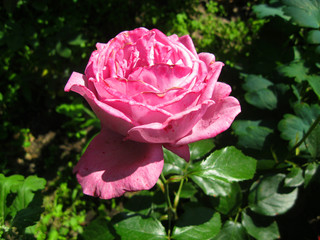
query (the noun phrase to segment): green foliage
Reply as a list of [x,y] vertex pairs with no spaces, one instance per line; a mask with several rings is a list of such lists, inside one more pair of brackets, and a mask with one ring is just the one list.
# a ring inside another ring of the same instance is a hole
[[94,220],[86,227],[86,228],[81,236],[83,240],[90,240],[94,239],[99,240],[113,239],[113,237],[112,233],[108,230],[106,232],[106,228],[110,225],[110,222],[103,218],[98,218]]
[[258,180],[258,181],[251,186],[249,197],[249,206],[251,210],[262,215],[271,216],[275,216],[287,212],[294,204],[297,197],[297,189],[283,189],[283,186],[281,186],[282,181],[284,180],[286,176],[282,174],[278,174],[276,175],[268,176]]
[[315,28],[319,28],[320,24],[320,1],[318,0],[305,0],[301,1],[295,0],[284,0],[285,7],[284,9],[285,13],[293,19],[298,25],[302,27]]
[[230,221],[226,221],[223,226],[221,230],[218,235],[213,239],[216,240],[239,240],[247,240],[248,238],[248,237],[244,228],[241,224],[236,222]]
[[[0,236],[5,239],[198,239],[315,239],[319,236],[320,144],[320,60],[320,5],[319,0],[221,1],[172,1],[140,0],[46,1],[4,0],[0,8],[0,49],[2,53],[0,75],[0,169]],[[239,99],[243,110],[229,131],[214,138],[190,144],[191,161],[187,162],[164,148],[165,162],[161,178],[151,190],[127,194],[123,197],[106,201],[84,196],[72,172],[72,168],[89,141],[99,128],[99,121],[86,103],[80,101],[76,94],[64,94],[63,88],[72,71],[83,71],[96,42],[106,42],[117,33],[137,27],[158,28],[168,34],[190,34],[198,51],[205,51],[215,53],[217,60],[226,62],[220,80],[232,84],[233,95]],[[56,135],[52,141],[46,138],[48,131]]]
[[119,222],[118,222],[113,225],[115,229],[117,234],[121,236],[121,239],[127,239],[129,240],[134,239],[138,240],[139,239],[150,239],[155,240],[166,239],[166,234],[165,229],[160,222],[156,219],[150,217],[148,218],[137,215],[138,216],[129,216],[123,220]]
[[191,175],[203,179],[207,179],[210,181],[214,181],[216,179],[228,182],[239,181],[245,180],[253,178],[255,172],[256,164],[255,160],[242,154],[240,151],[233,147],[228,147],[223,149],[216,151],[209,156],[206,160],[200,163],[195,165],[192,170]]
[[274,239],[279,239],[280,237],[279,230],[277,225],[276,222],[271,219],[267,219],[265,218],[261,220],[261,216],[259,220],[259,216],[252,213],[250,215],[245,212],[242,212],[242,224],[247,231],[250,235],[257,239],[265,240]]
[[2,174],[0,174],[0,193],[1,197],[0,202],[0,237],[26,237],[27,235],[25,231],[27,227],[34,225],[38,221],[43,210],[42,205],[42,197],[39,193],[39,191],[44,189],[46,183],[45,179],[32,176],[25,178],[21,175],[13,175],[6,177]]
[[35,236],[39,239],[46,239],[46,236],[49,236],[49,239],[56,239],[58,235],[60,239],[77,239],[77,235],[83,232],[83,228],[82,224],[84,223],[86,217],[84,208],[85,204],[84,200],[79,199],[79,185],[77,188],[71,189],[67,186],[67,183],[63,183],[58,186],[57,185],[57,189],[52,196],[46,196],[44,199],[44,204],[45,208],[40,220],[34,228]]
[[251,18],[242,19],[238,16],[228,20],[227,9],[228,6],[219,5],[216,1],[205,1],[204,5],[199,4],[192,7],[190,11],[186,11],[178,13],[175,19],[172,20],[172,26],[169,30],[168,34],[189,35],[193,38],[197,51],[214,52],[218,59],[223,61],[234,66],[237,54],[234,52],[240,53],[245,51],[246,45],[252,41],[256,32],[265,21]]
[[[214,145],[210,139],[189,145],[192,157],[189,163],[169,151],[164,149],[165,155],[165,163],[163,174],[162,182],[158,182],[159,189],[154,192],[143,191],[135,194],[128,199],[124,206],[126,214],[121,213],[113,217],[110,221],[99,218],[91,223],[82,235],[82,239],[88,239],[91,229],[95,226],[104,236],[112,238],[110,234],[115,237],[120,236],[121,239],[166,239],[167,235],[166,230],[171,232],[171,239],[211,239],[219,233],[222,225],[221,214],[228,216],[233,216],[238,213],[241,204],[242,196],[242,190],[238,182],[252,178],[255,172],[256,162],[253,158],[246,156],[234,147],[227,147],[220,150],[211,151]],[[179,183],[179,187],[174,197],[173,204],[168,198],[160,197],[163,193],[171,195],[167,191],[170,184]],[[182,203],[181,214],[176,211],[180,200]],[[198,192],[199,187],[208,196],[206,197]],[[167,221],[175,224],[168,227],[163,223]],[[193,204],[188,203],[190,197],[192,200]],[[212,195],[216,196],[213,201]],[[165,213],[167,209],[170,213]],[[203,201],[204,197],[208,200]]]
[[193,240],[202,239],[207,240],[205,239],[210,239],[216,235],[220,231],[221,225],[221,221],[219,213],[215,213],[213,209],[202,207],[193,208],[187,209],[185,213],[181,216],[177,222],[172,234],[172,239],[188,239]]

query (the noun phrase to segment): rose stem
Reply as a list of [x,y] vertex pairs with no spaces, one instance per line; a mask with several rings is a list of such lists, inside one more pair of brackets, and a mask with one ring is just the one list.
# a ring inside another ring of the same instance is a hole
[[165,186],[166,202],[167,200],[168,210],[168,240],[172,239],[171,238],[171,225],[172,217],[174,213],[174,210],[172,206],[169,194],[169,188],[168,183],[162,173],[161,174],[160,176],[161,180]]

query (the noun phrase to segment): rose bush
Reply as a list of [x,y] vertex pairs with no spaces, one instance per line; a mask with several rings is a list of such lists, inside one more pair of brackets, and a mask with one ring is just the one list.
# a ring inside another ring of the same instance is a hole
[[240,103],[233,97],[229,96],[231,89],[229,85],[217,81],[223,66],[222,62],[215,61],[215,55],[208,53],[197,54],[190,36],[177,37],[177,35],[167,36],[156,29],[150,30],[139,28],[134,30],[122,32],[107,43],[97,43],[97,49],[92,53],[84,74],[74,72],[65,87],[65,91],[71,90],[80,94],[85,98],[101,122],[101,131],[91,142],[83,155],[74,170],[85,194],[107,199],[120,196],[128,191],[135,191],[149,189],[155,185],[161,173],[163,166],[163,146],[188,161],[190,156],[188,144],[196,141],[213,137],[227,129],[240,111]]

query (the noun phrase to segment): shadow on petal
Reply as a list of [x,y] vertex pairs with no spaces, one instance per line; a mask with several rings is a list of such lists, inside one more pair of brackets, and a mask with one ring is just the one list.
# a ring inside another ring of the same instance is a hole
[[156,183],[161,173],[163,166],[163,152],[161,144],[155,144],[141,143],[130,141],[123,141],[123,136],[111,131],[106,128],[102,128],[101,132],[92,140],[87,149],[74,169],[78,180],[82,186],[84,194],[99,197],[103,199],[108,199],[121,196],[126,192],[151,189]]

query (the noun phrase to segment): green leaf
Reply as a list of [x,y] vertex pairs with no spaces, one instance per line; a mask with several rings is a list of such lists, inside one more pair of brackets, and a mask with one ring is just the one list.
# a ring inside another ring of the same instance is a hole
[[239,183],[235,182],[234,181],[231,185],[231,191],[228,195],[224,196],[217,197],[212,199],[213,205],[214,205],[216,210],[221,213],[228,216],[233,216],[238,210],[242,202],[242,192]]
[[80,35],[76,35],[78,36],[72,40],[67,43],[71,45],[85,47],[86,40],[84,40],[82,34],[78,34]]
[[43,197],[40,192],[37,192],[27,207],[17,212],[12,222],[12,226],[14,226],[21,230],[29,226],[36,224],[38,220],[39,221],[41,213],[45,210],[42,207]]
[[196,194],[197,190],[197,189],[194,185],[193,183],[189,182],[188,182],[183,185],[180,195],[180,198],[186,198],[190,199]]
[[258,18],[265,18],[271,16],[278,16],[286,20],[288,20],[291,18],[287,16],[283,13],[282,7],[274,7],[264,4],[260,4],[258,5],[254,5],[252,8],[253,10],[256,14]]
[[239,150],[232,146],[213,152],[206,160],[203,161],[194,168],[191,173],[192,175],[197,176],[204,178],[208,178],[213,180],[218,179],[225,180],[226,182],[233,181],[239,181],[251,179],[254,175],[256,167],[256,160],[250,157],[246,156]]
[[320,0],[284,0],[283,2],[287,5],[284,9],[284,11],[287,15],[291,16],[293,21],[297,23],[300,27],[319,28],[320,26]]
[[[292,147],[301,140],[304,135],[309,129],[312,124],[317,118],[320,114],[320,106],[316,105],[310,105],[303,103],[294,105],[294,111],[296,115],[288,114],[284,115],[284,119],[281,120],[278,125],[278,129],[280,130],[282,139],[289,141],[289,146]],[[300,150],[307,150],[304,144],[300,145]]]
[[242,86],[245,91],[250,92],[256,91],[258,90],[265,89],[273,85],[274,84],[270,81],[264,78],[260,75],[254,75],[250,74],[245,76],[245,82]]
[[[23,229],[29,226],[33,225],[38,221],[43,210],[41,207],[42,203],[42,196],[38,193],[35,197],[35,192],[43,189],[46,183],[45,179],[34,176],[30,176],[24,180],[24,177],[20,175],[14,175],[7,177],[0,173],[0,208],[0,221],[4,221],[9,214],[12,218],[12,226],[15,226],[20,229]],[[12,201],[8,202],[8,197],[10,193],[15,193],[11,196],[11,200]]]
[[268,216],[274,216],[285,213],[287,211],[293,206],[297,197],[298,192],[296,188],[288,192],[289,190],[284,191],[284,188],[282,187],[282,183],[285,178],[285,174],[276,174],[278,175],[273,175],[261,178],[257,181],[251,186],[249,196],[248,198],[249,202],[249,208],[253,211],[260,214]]
[[167,239],[166,237],[166,233],[165,229],[160,222],[156,219],[149,217],[145,217],[138,215],[134,215],[114,224],[113,227],[115,228],[116,232],[121,238],[123,240],[139,240],[143,239],[158,240],[162,240]]
[[0,202],[0,221],[3,223],[9,213],[9,209],[7,206],[7,197],[9,193],[13,192],[13,193],[17,192],[19,186],[23,183],[24,177],[20,175],[14,175],[7,177],[6,177],[2,174],[0,174],[0,197],[1,195]]
[[274,168],[276,164],[276,161],[274,160],[265,159],[261,159],[257,161],[257,170],[270,170]]
[[302,169],[298,167],[293,167],[290,172],[286,177],[285,182],[284,182],[286,187],[297,187],[303,184],[304,182],[303,173]]
[[231,193],[232,189],[232,183],[224,181],[224,180],[209,178],[200,177],[193,175],[191,175],[191,179],[203,190],[206,195],[215,197],[220,196],[226,196]]
[[320,100],[320,76],[314,75],[309,75],[306,79]]
[[309,68],[306,67],[304,61],[299,59],[298,61],[296,60],[293,61],[288,64],[284,64],[279,66],[277,69],[279,72],[280,73],[285,76],[290,78],[294,78],[296,82],[300,83],[305,80],[306,80],[308,76]]
[[261,109],[265,109],[272,110],[276,108],[277,104],[277,98],[274,92],[269,89],[269,87],[273,86],[273,83],[266,79],[261,76],[255,75],[247,75],[245,79],[245,84],[243,84],[243,89],[247,91],[246,95],[245,93],[245,98],[248,103]]
[[72,54],[72,52],[70,48],[64,47],[63,47],[61,42],[58,42],[56,46],[56,50],[59,55],[64,58],[70,58]]
[[210,239],[216,235],[219,231],[221,227],[221,222],[219,213],[215,213],[213,209],[202,207],[198,207],[196,208],[188,208],[183,215],[181,215],[174,228],[172,238],[177,240],[181,239],[182,240],[188,239],[189,240],[193,240],[204,239],[202,240]]
[[132,196],[124,202],[124,209],[133,212],[145,215],[149,215],[150,213],[154,212],[155,209],[161,208],[165,208],[166,204],[164,196],[160,191],[155,192],[151,191],[141,191]]
[[240,223],[231,221],[226,221],[221,230],[217,236],[212,239],[215,240],[248,240],[248,236],[245,229]]
[[105,219],[101,217],[100,217],[90,222],[90,223],[84,230],[83,234],[81,234],[81,237],[85,240],[101,240],[114,239],[114,237],[110,230],[112,228],[110,222]]
[[320,44],[320,31],[318,30],[312,30],[308,32],[307,41],[308,43],[313,44]]
[[318,178],[319,179],[320,170],[320,166],[319,164],[314,162],[314,163],[309,164],[306,168],[304,173],[305,179],[304,186],[305,188],[309,186],[309,184]]
[[17,192],[17,196],[14,201],[12,205],[13,209],[15,209],[15,211],[18,211],[23,209],[27,207],[32,200],[36,191],[44,189],[46,183],[46,179],[40,178],[36,176],[29,176],[24,180],[23,184],[19,186],[19,188]]
[[273,130],[267,127],[261,126],[260,127],[261,121],[240,120],[236,120],[232,125],[232,128],[237,136],[238,136],[238,141],[237,145],[242,148],[249,148],[257,150],[262,150],[264,147],[266,143],[267,138],[273,133]]
[[186,167],[187,162],[186,161],[170,151],[164,148],[163,147],[164,155],[164,165],[162,173],[164,174],[164,176],[171,174],[174,174],[183,175],[183,171],[187,168]]
[[190,152],[190,159],[193,160],[198,159],[204,156],[210,152],[214,147],[214,144],[212,139],[207,139],[199,141],[189,144]]
[[244,212],[242,212],[242,224],[250,235],[259,240],[268,240],[279,239],[280,235],[278,227],[276,221],[270,218],[263,217],[263,218],[257,215],[251,214],[249,215]]

